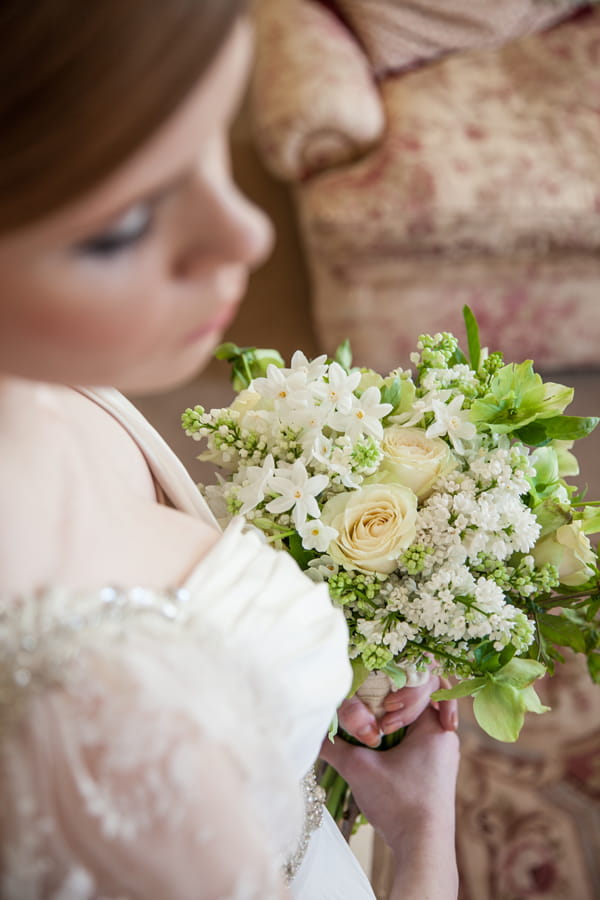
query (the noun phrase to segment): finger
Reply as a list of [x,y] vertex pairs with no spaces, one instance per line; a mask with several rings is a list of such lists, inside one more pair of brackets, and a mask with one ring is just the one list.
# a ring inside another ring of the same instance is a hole
[[323,742],[319,756],[331,765],[348,781],[348,776],[361,753],[371,752],[351,745],[341,738],[337,737],[332,741],[327,737]]
[[399,709],[419,705],[424,698],[428,701],[431,693],[437,689],[439,681],[437,676],[431,675],[428,681],[424,684],[417,687],[405,687],[395,691],[390,691],[383,700],[383,705],[386,712],[392,712]]
[[440,734],[444,732],[439,715],[430,705],[423,713],[410,727],[408,734],[424,736],[426,734]]
[[[440,723],[445,731],[456,731],[458,727],[458,705],[457,700],[449,700],[447,701],[439,701],[436,708],[439,710],[439,715]],[[450,686],[449,681],[444,678],[440,678],[440,687],[447,690]]]
[[[385,714],[380,721],[381,728],[384,734],[389,734],[401,728],[409,725],[421,716],[430,704],[430,695],[432,687],[437,687],[438,681],[436,676],[435,682],[431,682],[431,686],[425,686],[422,688],[417,688],[405,689],[404,693],[407,697],[407,701],[402,708],[393,709]],[[411,691],[410,696],[407,691]]]
[[355,696],[344,701],[338,711],[338,720],[342,728],[358,740],[371,747],[377,747],[381,741],[381,732],[375,716],[358,697]]

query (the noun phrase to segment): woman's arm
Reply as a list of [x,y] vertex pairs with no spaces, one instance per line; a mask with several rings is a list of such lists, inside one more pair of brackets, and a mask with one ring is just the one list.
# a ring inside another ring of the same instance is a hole
[[456,900],[458,881],[455,852],[455,790],[459,758],[459,743],[455,733],[445,730],[436,711],[428,708],[409,730],[403,742],[392,750],[381,752],[353,746],[338,738],[333,743],[327,740],[323,744],[321,756],[338,770],[350,785],[360,809],[390,847],[395,858],[395,877],[391,900]]

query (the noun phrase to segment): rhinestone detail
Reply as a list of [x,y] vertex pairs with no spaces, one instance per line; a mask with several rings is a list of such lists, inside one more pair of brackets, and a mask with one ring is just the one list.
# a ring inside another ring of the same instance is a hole
[[287,861],[284,867],[284,876],[287,883],[291,882],[297,873],[306,854],[312,834],[320,827],[323,816],[323,812],[326,795],[324,789],[318,784],[314,767],[312,767],[302,781],[302,787],[304,799],[304,818],[303,829],[295,852]]

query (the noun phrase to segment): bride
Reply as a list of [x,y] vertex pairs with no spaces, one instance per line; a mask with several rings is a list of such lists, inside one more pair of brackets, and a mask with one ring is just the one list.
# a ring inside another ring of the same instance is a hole
[[[0,13],[5,46],[0,61],[3,133],[0,155],[0,371],[0,897],[4,900],[266,900],[291,896],[316,900],[373,898],[367,879],[320,802],[310,770],[320,752],[348,779],[363,810],[394,851],[397,873],[393,897],[452,900],[458,891],[453,846],[453,803],[458,754],[453,705],[432,710],[428,699],[437,682],[388,696],[385,715],[378,722],[359,701],[343,701],[350,683],[344,617],[286,554],[276,553],[235,520],[222,534],[183,467],[136,409],[109,385],[134,393],[169,389],[205,365],[244,292],[248,272],[263,260],[271,244],[270,224],[233,188],[226,161],[226,137],[248,69],[252,39],[238,0],[95,0],[83,5],[77,0],[7,0]],[[382,732],[415,721],[401,747],[385,753],[322,740],[338,705],[345,728],[373,747]]]

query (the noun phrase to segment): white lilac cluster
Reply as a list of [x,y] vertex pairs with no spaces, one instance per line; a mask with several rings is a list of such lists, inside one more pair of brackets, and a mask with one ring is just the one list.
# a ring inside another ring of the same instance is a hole
[[450,335],[436,335],[415,355],[418,377],[399,369],[384,378],[371,370],[348,369],[321,356],[312,361],[296,351],[288,369],[269,364],[265,376],[254,378],[227,409],[186,410],[183,426],[195,440],[205,440],[208,448],[199,458],[211,460],[227,474],[205,491],[215,512],[222,517],[240,514],[264,533],[266,539],[294,554],[312,578],[327,581],[332,597],[343,607],[350,627],[352,657],[360,656],[367,669],[379,668],[399,657],[419,663],[432,654],[447,672],[464,672],[473,646],[489,640],[498,651],[511,643],[517,653],[525,651],[534,638],[534,627],[516,603],[557,582],[554,566],[536,566],[532,552],[541,532],[538,520],[526,502],[534,472],[528,447],[473,421],[471,409],[495,365],[494,359],[478,373],[462,361],[451,362],[457,344]]

